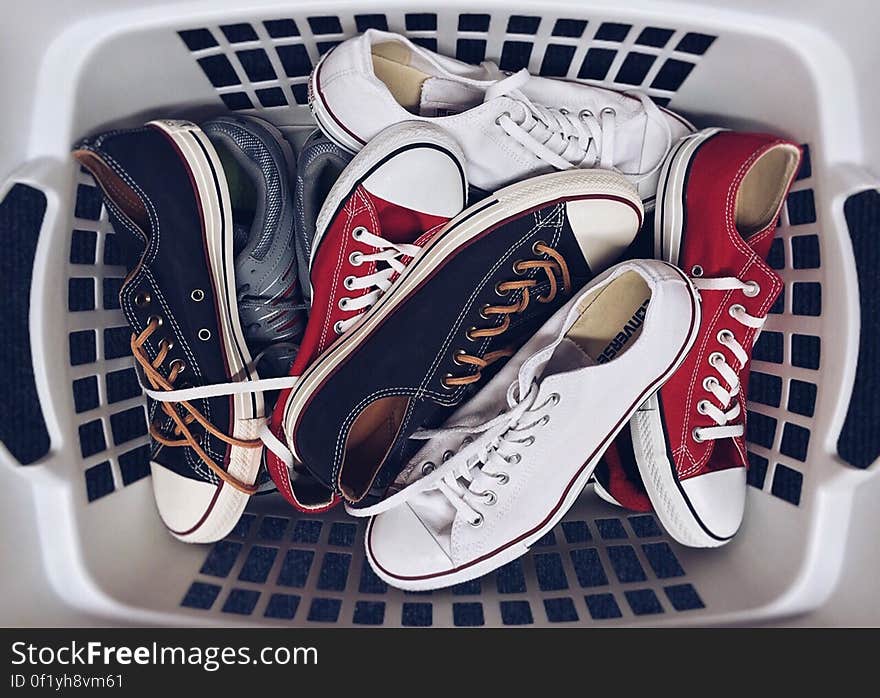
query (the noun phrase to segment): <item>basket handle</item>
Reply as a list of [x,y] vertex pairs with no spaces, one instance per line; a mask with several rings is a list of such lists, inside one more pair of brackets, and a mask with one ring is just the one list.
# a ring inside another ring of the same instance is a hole
[[[0,344],[0,363],[4,368],[0,382],[3,398],[0,404],[0,466],[39,465],[50,459],[51,440],[45,414],[39,397],[40,367],[33,359],[36,352],[41,353],[37,323],[46,320],[29,311],[42,306],[37,297],[56,290],[59,302],[63,302],[62,281],[41,268],[38,251],[40,244],[52,239],[48,232],[57,222],[65,169],[64,164],[48,159],[27,162],[0,185],[0,244],[4,251],[0,258],[0,323],[3,328],[3,340]],[[40,283],[34,284],[34,277],[38,275]]]
[[880,270],[880,182],[867,171],[848,168],[842,183],[845,192],[835,213],[841,213],[849,233],[858,291],[860,327],[858,341],[858,355],[852,389],[846,413],[837,441],[837,453],[844,461],[855,467],[865,469],[880,460],[880,401],[876,389],[880,381]]

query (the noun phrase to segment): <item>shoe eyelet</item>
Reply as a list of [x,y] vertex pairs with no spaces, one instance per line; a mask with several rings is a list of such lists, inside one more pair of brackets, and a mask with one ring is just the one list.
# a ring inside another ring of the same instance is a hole
[[356,226],[352,231],[351,236],[356,240],[360,240],[364,234],[369,232],[365,227],[361,226]]
[[694,428],[691,435],[693,440],[697,443],[701,443],[705,440],[700,436],[700,432],[699,428]]
[[499,485],[505,485],[509,483],[510,479],[508,473],[501,473],[493,474],[492,477],[497,481]]
[[516,465],[520,463],[522,459],[521,455],[517,453],[512,455],[506,459],[507,464]]
[[538,421],[538,426],[543,426],[547,425],[550,421],[550,417],[549,415],[545,415]]
[[206,328],[201,328],[198,332],[198,338],[202,341],[206,341],[210,340],[211,336],[212,336],[210,330]]
[[172,360],[169,364],[169,369],[174,369],[175,366],[179,366],[178,375],[186,370],[186,364],[182,359],[177,358]]
[[752,280],[745,283],[748,285],[749,289],[743,289],[743,294],[750,298],[753,298],[757,296],[761,293],[761,288],[758,282]]
[[717,379],[711,376],[705,378],[703,382],[703,388],[708,392],[712,392],[713,387],[720,385]]
[[347,290],[351,290],[352,289],[352,285],[355,280],[355,276],[347,276],[343,281],[343,285]]
[[342,297],[338,302],[338,308],[341,310],[346,310],[350,299],[346,297]]
[[204,290],[196,288],[192,291],[190,295],[192,300],[196,302],[200,302],[204,300],[205,296]]
[[616,110],[614,108],[610,107],[604,107],[599,114],[604,115],[608,114],[606,115],[616,116],[617,114]]
[[170,351],[174,348],[175,344],[174,340],[165,338],[160,342],[160,348],[165,348],[166,352]]
[[429,475],[430,473],[434,471],[436,467],[434,463],[430,461],[423,463],[421,469],[422,475],[425,476]]
[[542,240],[537,240],[539,241],[534,242],[531,249],[534,255],[541,256],[545,253],[539,251],[537,248],[540,246],[549,247],[546,242]]
[[735,339],[735,337],[732,331],[728,329],[720,329],[716,336],[717,341],[723,344],[726,344]]
[[570,113],[568,109],[564,107],[558,109],[559,112],[564,115],[568,115]]
[[711,353],[708,358],[708,362],[711,366],[715,367],[718,362],[725,360],[724,355],[721,353],[716,351]]
[[592,118],[594,116],[591,110],[587,109],[582,109],[578,114],[578,118],[581,120],[588,117]]
[[134,301],[136,306],[140,308],[144,308],[150,304],[152,300],[151,294],[147,291],[143,291],[138,293],[135,297]]
[[466,446],[472,443],[474,439],[470,436],[466,436],[462,441],[462,446]]
[[707,403],[705,400],[701,400],[697,403],[696,407],[697,411],[701,414],[706,414],[706,407]]
[[478,331],[478,327],[472,326],[466,331],[465,335],[468,340],[472,342],[477,342],[481,339],[473,336],[472,333]]
[[467,365],[462,361],[458,358],[466,354],[465,350],[457,349],[453,356],[453,362],[458,365]]
[[497,496],[495,492],[491,490],[487,490],[482,494],[485,506],[493,506],[497,501]]
[[523,442],[524,447],[528,447],[534,444],[535,442],[535,438],[534,436],[530,436],[525,440]]
[[449,460],[454,454],[455,453],[451,450],[445,450],[442,455],[441,460],[443,462],[445,462]]
[[343,332],[343,326],[342,328],[343,322],[340,320],[335,322],[333,327],[334,331],[337,335],[341,335]]
[[561,397],[559,393],[553,393],[549,396],[550,404],[553,406],[557,405],[561,401]]
[[509,290],[501,289],[500,287],[504,282],[499,282],[495,287],[495,292],[499,297],[503,297],[506,296],[509,292]]
[[500,127],[501,127],[500,119],[505,116],[512,120],[512,115],[508,112],[501,112],[495,119],[495,124]]
[[488,304],[484,304],[481,308],[479,312],[480,317],[487,320],[492,319],[486,314],[487,308],[488,310],[491,306]]
[[694,265],[691,270],[691,275],[698,278],[703,276],[704,272],[702,265]]
[[469,525],[475,528],[479,528],[483,523],[484,519],[483,515],[478,513],[476,517],[472,520],[468,520]]
[[457,386],[448,384],[448,380],[454,378],[453,374],[447,373],[441,380],[441,386],[446,390],[450,392],[456,390]]
[[362,257],[362,253],[357,251],[353,251],[349,256],[349,262],[351,265],[356,267],[361,265],[363,262]]
[[152,315],[147,318],[147,325],[151,324],[155,322],[157,328],[163,326],[163,320],[161,316]]
[[746,309],[740,304],[734,304],[730,306],[730,307],[728,312],[730,316],[736,318],[737,315],[745,313]]
[[513,273],[519,276],[525,275],[529,270],[520,268],[520,263],[524,260],[518,260],[512,264],[512,269]]

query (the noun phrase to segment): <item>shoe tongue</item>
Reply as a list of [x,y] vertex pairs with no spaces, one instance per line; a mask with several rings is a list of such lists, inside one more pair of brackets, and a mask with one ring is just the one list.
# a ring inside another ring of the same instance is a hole
[[506,73],[502,72],[493,62],[485,61],[465,74],[455,77],[435,76],[425,79],[422,84],[419,109],[422,117],[440,117],[459,113],[475,107],[487,100],[486,94],[488,90],[492,90],[496,84],[507,80]]
[[484,101],[487,101],[519,91],[531,77],[527,69],[524,68],[517,72],[496,82],[488,87],[485,92]]
[[233,248],[234,256],[238,256],[247,245],[250,237],[250,227],[240,223],[234,223],[233,228]]
[[596,364],[595,360],[584,352],[575,342],[567,337],[563,337],[539,352],[525,362],[520,369],[518,379],[520,394],[524,394],[532,383],[537,379],[542,381],[552,376],[568,373]]
[[588,355],[572,340],[566,337],[562,339],[560,343],[543,367],[541,374],[541,378],[574,371],[597,363]]
[[483,90],[479,86],[441,77],[430,77],[423,82],[420,99],[419,114],[423,117],[441,117],[460,113],[479,105],[483,100]]

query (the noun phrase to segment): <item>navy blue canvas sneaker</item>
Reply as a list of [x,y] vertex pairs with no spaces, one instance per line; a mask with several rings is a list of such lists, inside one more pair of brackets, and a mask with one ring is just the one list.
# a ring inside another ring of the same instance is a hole
[[545,175],[508,186],[462,212],[433,237],[400,276],[394,287],[377,301],[355,328],[338,340],[299,377],[283,412],[283,432],[293,454],[318,480],[342,495],[349,504],[366,505],[379,500],[420,443],[408,438],[416,429],[436,427],[545,322],[575,292],[616,259],[632,240],[641,224],[643,209],[636,190],[617,172],[575,170]]
[[[205,133],[196,125],[185,121],[153,121],[142,128],[108,133],[79,143],[74,154],[100,184],[116,234],[128,260],[129,271],[120,290],[120,305],[132,329],[131,348],[145,390],[152,399],[149,403],[152,481],[159,515],[172,534],[186,542],[210,542],[224,537],[235,526],[251,495],[256,491],[262,450],[258,434],[266,419],[263,395],[246,382],[258,380],[239,315],[238,267],[234,263],[235,221],[230,190],[220,154]],[[243,247],[250,262],[255,248],[250,238]]]

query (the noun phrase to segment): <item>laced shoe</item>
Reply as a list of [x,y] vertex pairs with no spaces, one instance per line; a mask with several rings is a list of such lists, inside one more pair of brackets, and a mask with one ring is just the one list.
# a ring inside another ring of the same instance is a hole
[[[701,294],[702,320],[696,345],[674,376],[634,414],[626,438],[617,440],[617,463],[635,462],[648,499],[670,535],[682,544],[697,547],[716,547],[729,541],[740,527],[745,507],[747,458],[745,441],[746,394],[752,349],[769,311],[782,290],[782,280],[766,263],[781,208],[801,162],[798,145],[776,136],[709,129],[680,141],[662,169],[655,220],[655,255],[683,268]],[[599,486],[615,500],[635,508],[644,508],[644,499],[638,496],[639,484],[608,460],[609,476]]]
[[512,182],[543,173],[574,168],[616,168],[635,184],[648,210],[653,207],[659,169],[672,144],[694,129],[686,120],[656,105],[646,95],[621,93],[581,83],[531,76],[526,69],[510,75],[488,61],[476,66],[436,54],[397,34],[372,29],[339,45],[323,57],[309,78],[310,107],[322,131],[336,143],[354,153],[386,126],[413,118],[436,124],[454,137],[464,151],[470,184],[489,193]]
[[[359,515],[374,515],[366,531],[366,556],[378,576],[395,587],[425,591],[474,579],[518,557],[556,525],[575,502],[602,453],[648,394],[656,391],[682,361],[695,338],[699,324],[699,305],[695,289],[681,271],[666,263],[648,260],[620,263],[578,293],[527,342],[498,375],[440,429],[418,431],[414,437],[429,440],[397,492]],[[629,335],[608,360],[602,360],[621,333]]]

